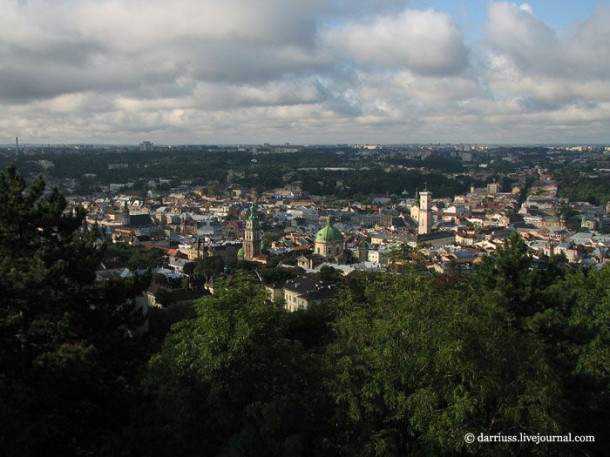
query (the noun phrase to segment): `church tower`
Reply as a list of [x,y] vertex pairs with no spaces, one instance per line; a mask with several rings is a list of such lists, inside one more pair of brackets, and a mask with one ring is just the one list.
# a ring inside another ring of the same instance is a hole
[[432,219],[430,209],[430,201],[432,197],[432,192],[424,191],[419,194],[420,199],[418,221],[418,233],[419,235],[431,233],[430,232],[432,224]]
[[127,205],[127,202],[125,201],[123,206],[121,215],[122,219],[122,225],[125,226],[129,226],[131,222],[130,213],[129,209]]
[[257,206],[254,202],[251,207],[251,212],[246,222],[244,246],[244,260],[252,260],[253,258],[261,253],[261,248],[260,229],[257,212]]

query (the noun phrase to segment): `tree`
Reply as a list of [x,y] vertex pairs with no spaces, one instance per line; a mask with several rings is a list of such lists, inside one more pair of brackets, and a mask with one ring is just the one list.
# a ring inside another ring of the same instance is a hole
[[557,387],[551,367],[545,359],[540,339],[531,334],[526,337],[506,324],[506,311],[494,303],[469,294],[466,288],[441,288],[423,276],[384,276],[369,280],[363,295],[346,292],[338,304],[340,314],[334,326],[337,339],[327,347],[327,368],[335,373],[328,386],[338,405],[333,418],[338,453],[342,455],[449,455],[467,453],[482,455],[515,455],[537,452],[534,447],[525,448],[515,444],[487,446],[474,444],[467,446],[463,438],[466,432],[493,434],[556,433],[559,429],[559,411],[556,405]]
[[318,275],[320,279],[327,281],[336,281],[340,279],[341,275],[340,271],[336,269],[329,265],[323,265],[320,269]]
[[219,256],[206,256],[196,260],[194,268],[192,270],[192,276],[198,280],[204,279],[206,281],[210,279],[211,277],[220,273],[224,270],[224,260]]
[[523,323],[522,318],[532,315],[541,310],[539,290],[541,278],[539,272],[535,269],[531,258],[527,252],[527,245],[517,232],[513,232],[505,242],[504,246],[498,249],[495,258],[486,257],[483,263],[476,267],[472,278],[478,293],[488,296],[488,298],[505,307],[510,313],[511,318],[516,318],[519,324]]
[[137,281],[95,285],[95,273],[104,248],[96,244],[93,232],[82,229],[85,212],[80,208],[68,213],[65,197],[56,189],[45,193],[45,182],[39,177],[28,186],[12,165],[4,173],[0,173],[0,269],[0,289],[3,295],[0,316],[0,448],[10,455],[76,455],[90,453],[100,454],[117,440],[130,398],[128,380],[134,376],[140,349],[138,343],[125,335],[141,323],[141,317],[134,312],[130,299],[144,285]]
[[[547,353],[556,368],[556,375],[562,386],[561,395],[558,400],[565,410],[570,428],[574,434],[591,435],[603,438],[610,426],[610,286],[610,269],[607,264],[603,269],[596,271],[583,270],[569,273],[557,280],[544,290],[545,309],[528,320],[528,330],[541,336],[545,339]],[[608,455],[610,451],[610,441],[598,438],[594,444],[587,445],[587,451],[593,451],[595,455]]]
[[313,375],[320,376],[313,359],[304,352],[299,342],[287,337],[289,317],[283,310],[267,304],[265,290],[254,291],[251,280],[239,275],[234,280],[230,289],[221,289],[217,295],[203,298],[197,307],[197,316],[174,325],[172,332],[165,340],[162,350],[151,359],[146,379],[147,388],[156,399],[156,439],[138,448],[142,455],[315,455],[318,433],[322,433],[322,424],[315,420],[323,415],[315,413],[321,402],[311,402],[320,395]]
[[393,247],[390,253],[389,264],[389,271],[396,273],[401,273],[405,274],[412,273],[416,274],[428,271],[426,265],[418,251],[414,251],[407,243],[401,243],[398,247]]

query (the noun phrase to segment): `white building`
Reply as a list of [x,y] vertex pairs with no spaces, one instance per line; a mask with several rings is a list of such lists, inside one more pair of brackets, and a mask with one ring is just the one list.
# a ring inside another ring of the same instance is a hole
[[432,219],[430,209],[430,201],[432,197],[432,192],[425,191],[420,193],[420,202],[418,216],[418,233],[419,235],[431,233],[430,232],[432,224]]

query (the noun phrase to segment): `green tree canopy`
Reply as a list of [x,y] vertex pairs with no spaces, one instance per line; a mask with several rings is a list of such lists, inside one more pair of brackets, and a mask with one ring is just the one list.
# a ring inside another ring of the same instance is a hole
[[596,271],[581,270],[569,274],[550,285],[544,292],[546,308],[527,321],[528,330],[540,335],[545,339],[547,352],[555,367],[556,376],[563,386],[560,402],[564,405],[567,420],[571,429],[576,434],[598,436],[595,445],[590,445],[589,449],[594,449],[598,455],[610,455],[610,442],[604,438],[610,425],[610,266],[606,265],[603,269]]
[[439,288],[430,280],[420,276],[381,276],[368,282],[362,294],[347,293],[340,301],[340,315],[334,326],[338,338],[327,349],[329,367],[335,374],[329,386],[339,406],[336,412],[338,447],[342,455],[447,455],[463,453],[481,455],[516,455],[526,451],[513,443],[505,446],[465,445],[464,433],[553,433],[559,430],[559,412],[556,406],[557,387],[552,370],[544,356],[542,341],[533,335],[525,337],[506,324],[506,311],[494,303],[469,295],[466,288]]
[[148,389],[157,399],[158,429],[166,431],[144,452],[148,455],[246,455],[316,455],[316,434],[322,432],[314,419],[321,416],[314,413],[320,404],[309,400],[320,396],[312,381],[314,359],[306,354],[299,341],[288,338],[289,316],[281,309],[267,303],[265,289],[254,291],[252,282],[244,277],[236,277],[230,289],[221,289],[218,294],[202,299],[197,308],[197,317],[175,324],[161,351],[152,358],[147,378]]
[[129,396],[127,378],[133,374],[134,367],[130,360],[137,360],[139,346],[126,335],[143,321],[130,304],[130,298],[143,286],[138,282],[95,285],[95,272],[102,255],[102,247],[97,245],[92,233],[82,229],[84,214],[82,208],[66,213],[66,199],[55,189],[45,193],[45,182],[39,177],[28,186],[12,165],[0,177],[0,288],[2,292],[0,318],[0,448],[9,455],[76,455],[91,452],[100,452],[107,447],[108,438],[121,432],[118,425],[126,415]]

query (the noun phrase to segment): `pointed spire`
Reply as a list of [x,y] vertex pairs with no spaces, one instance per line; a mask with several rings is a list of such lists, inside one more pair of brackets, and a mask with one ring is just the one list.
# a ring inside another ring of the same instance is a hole
[[257,209],[257,205],[255,201],[253,201],[250,208],[250,213],[249,220],[256,221],[258,218]]

